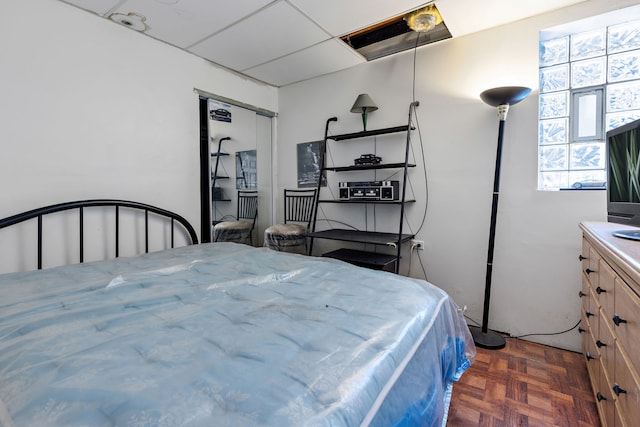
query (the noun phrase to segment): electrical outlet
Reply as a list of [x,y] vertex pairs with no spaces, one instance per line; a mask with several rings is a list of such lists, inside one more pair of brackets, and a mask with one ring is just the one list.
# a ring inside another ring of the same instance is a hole
[[412,247],[416,247],[415,248],[420,250],[424,250],[424,241],[420,240],[414,240],[416,239],[412,240]]

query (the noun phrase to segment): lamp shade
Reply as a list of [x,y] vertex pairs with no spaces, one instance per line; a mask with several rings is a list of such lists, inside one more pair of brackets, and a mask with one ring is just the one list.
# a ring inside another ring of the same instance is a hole
[[482,101],[491,106],[496,107],[502,105],[514,105],[523,100],[530,94],[531,90],[530,88],[518,86],[509,86],[505,87],[501,87],[485,90],[479,95]]
[[378,109],[377,105],[376,105],[368,94],[360,94],[357,98],[350,111],[353,113],[361,113],[370,112],[374,111]]

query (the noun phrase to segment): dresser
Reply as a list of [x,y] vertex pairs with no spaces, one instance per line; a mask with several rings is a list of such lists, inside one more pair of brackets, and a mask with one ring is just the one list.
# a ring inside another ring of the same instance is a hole
[[582,287],[578,294],[582,302],[582,316],[580,328],[582,335],[582,348],[603,427],[631,427],[640,425],[640,242],[613,236],[613,231],[634,228],[624,225],[601,222],[584,222],[579,225],[583,233],[581,253],[579,257],[582,269]]

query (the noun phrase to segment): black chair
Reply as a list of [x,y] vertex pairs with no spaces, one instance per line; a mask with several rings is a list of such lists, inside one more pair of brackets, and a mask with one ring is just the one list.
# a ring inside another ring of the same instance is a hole
[[213,229],[213,242],[235,242],[249,244],[253,244],[252,236],[257,216],[258,208],[258,202],[257,191],[238,191],[237,200],[237,214],[235,220],[229,221],[222,221],[216,224]]
[[309,190],[284,190],[284,223],[273,225],[267,228],[264,233],[264,245],[271,249],[279,251],[307,254],[307,234],[313,219],[315,207],[317,188]]

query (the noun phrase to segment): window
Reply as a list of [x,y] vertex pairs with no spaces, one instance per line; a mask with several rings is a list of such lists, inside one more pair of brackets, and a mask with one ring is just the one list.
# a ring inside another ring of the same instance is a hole
[[[543,190],[605,188],[605,137],[607,131],[630,121],[640,118],[640,8],[634,7],[585,21],[541,32],[539,50],[539,75],[540,85],[539,108],[539,166],[538,189]],[[604,26],[587,28],[595,21]]]

